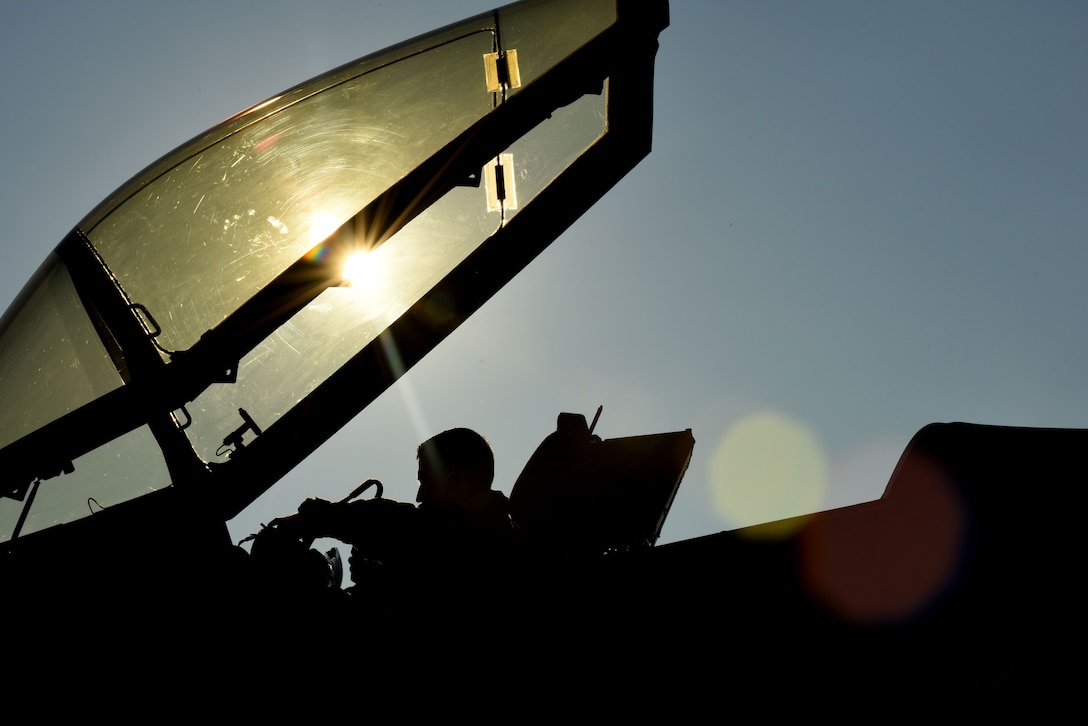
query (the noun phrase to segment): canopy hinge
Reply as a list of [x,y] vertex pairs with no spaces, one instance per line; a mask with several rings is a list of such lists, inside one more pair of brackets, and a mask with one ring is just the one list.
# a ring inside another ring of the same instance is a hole
[[517,198],[515,180],[513,154],[505,153],[486,163],[484,171],[486,185],[488,212],[500,212],[517,209]]
[[506,89],[512,89],[521,87],[521,82],[516,49],[511,49],[505,51],[488,53],[484,54],[485,78],[488,92],[496,93]]

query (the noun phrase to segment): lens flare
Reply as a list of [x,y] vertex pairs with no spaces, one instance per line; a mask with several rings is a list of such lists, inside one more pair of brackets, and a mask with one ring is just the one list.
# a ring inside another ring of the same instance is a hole
[[880,626],[907,622],[921,613],[954,583],[963,558],[968,520],[956,481],[940,462],[923,455],[912,455],[901,464],[889,486],[885,502],[831,511],[816,519],[801,535],[801,562],[804,584],[812,596],[838,617],[853,624]]
[[[730,429],[715,452],[712,460],[713,504],[718,514],[732,526],[740,527],[770,522],[813,512],[821,506],[827,479],[827,463],[821,447],[810,429],[802,423],[786,415],[771,411],[763,411],[747,417],[736,424]],[[765,527],[762,533],[770,534]]]

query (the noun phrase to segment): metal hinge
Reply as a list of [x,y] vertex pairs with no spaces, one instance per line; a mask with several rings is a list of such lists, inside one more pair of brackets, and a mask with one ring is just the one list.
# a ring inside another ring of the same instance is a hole
[[488,211],[495,212],[517,209],[517,199],[515,181],[513,154],[505,153],[487,163],[484,169],[487,197]]
[[504,51],[484,54],[485,78],[488,92],[499,92],[504,89],[520,88],[521,82],[516,48]]

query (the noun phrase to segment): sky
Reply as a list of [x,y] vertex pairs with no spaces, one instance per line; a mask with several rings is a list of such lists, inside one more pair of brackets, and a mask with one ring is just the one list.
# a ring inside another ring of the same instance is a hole
[[[663,543],[879,498],[903,448],[918,429],[933,421],[1078,428],[1088,426],[1088,346],[1081,321],[1088,256],[1088,80],[1088,6],[1075,2],[742,2],[673,0],[657,58],[653,153],[430,356],[229,525],[235,541],[312,495],[338,499],[367,477],[384,480],[387,497],[413,499],[416,445],[428,436],[456,425],[475,428],[492,442],[497,461],[496,487],[506,491],[560,412],[603,413],[595,432],[607,438],[692,428],[697,445],[661,538]],[[238,111],[335,66],[493,7],[489,0],[309,1],[305,3],[231,1],[158,4],[121,0],[90,3],[43,0],[10,6],[0,30],[0,73],[5,98],[0,121],[0,216],[3,226],[0,302],[5,308],[54,246],[99,201],[159,156]]]

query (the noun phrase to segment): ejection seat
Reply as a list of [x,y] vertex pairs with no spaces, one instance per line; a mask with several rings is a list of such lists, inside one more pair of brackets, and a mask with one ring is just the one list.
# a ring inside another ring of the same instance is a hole
[[512,516],[530,546],[542,552],[588,555],[633,551],[654,546],[691,457],[694,441],[691,430],[603,440],[594,435],[583,414],[559,413],[556,431],[546,437],[530,458],[513,487],[510,497]]

